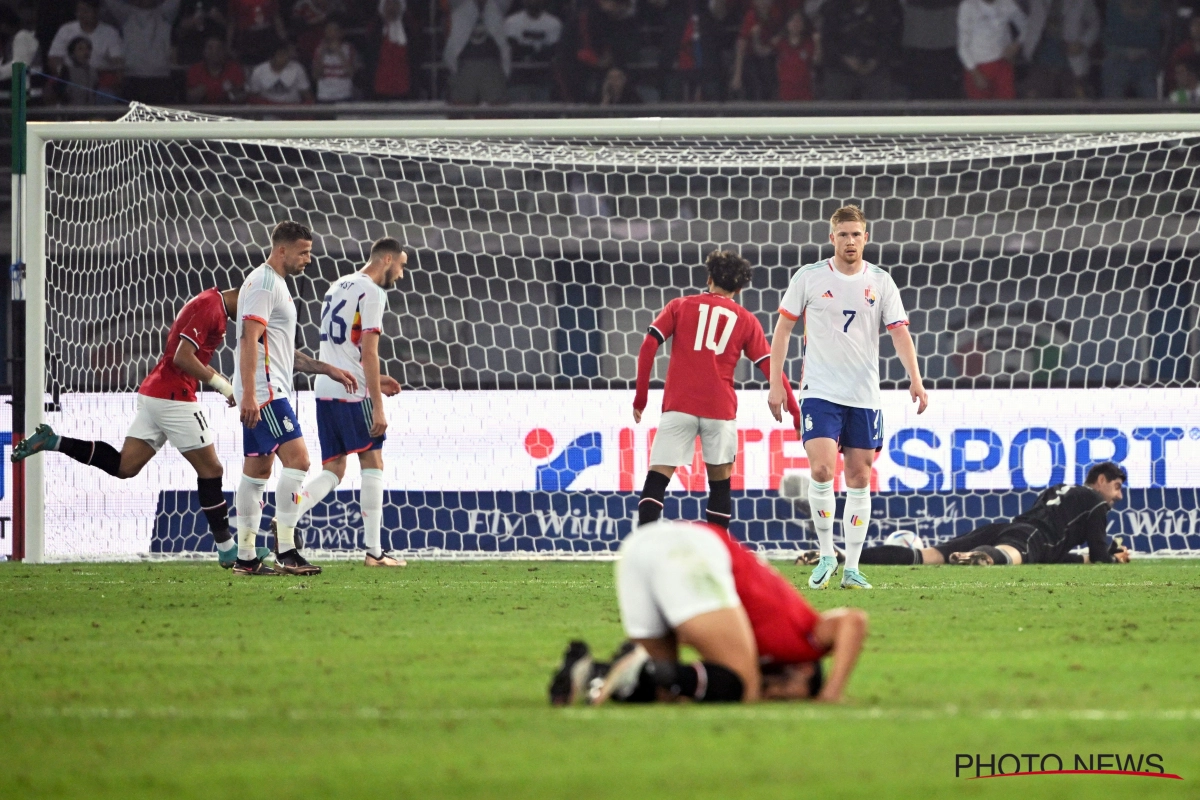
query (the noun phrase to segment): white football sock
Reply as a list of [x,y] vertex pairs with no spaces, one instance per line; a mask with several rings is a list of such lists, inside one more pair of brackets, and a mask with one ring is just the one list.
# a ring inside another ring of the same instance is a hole
[[340,479],[335,473],[329,470],[322,470],[320,474],[305,484],[303,491],[305,495],[300,506],[300,517],[307,513],[339,485]]
[[870,488],[847,488],[843,520],[843,530],[846,552],[845,569],[858,569],[860,556],[869,526],[871,510]]
[[360,494],[360,508],[364,525],[364,536],[367,552],[377,559],[382,555],[381,540],[381,528],[383,508],[383,471],[378,469],[362,469],[362,486]]
[[224,553],[238,546],[238,540],[232,537],[224,542],[215,543],[218,551]]
[[262,512],[262,497],[267,483],[266,479],[256,479],[243,474],[240,480],[235,494],[238,534],[238,558],[244,560],[252,560],[256,558],[256,538],[261,524]]
[[305,470],[284,468],[275,491],[276,522],[278,533],[278,550],[281,555],[295,548],[294,530],[300,516],[301,493],[307,473]]
[[833,485],[832,481],[823,483],[812,480],[809,484],[808,498],[810,506],[813,524],[817,534],[821,557],[832,557],[836,555],[834,547],[833,534],[834,516],[836,512],[836,499],[832,489]]

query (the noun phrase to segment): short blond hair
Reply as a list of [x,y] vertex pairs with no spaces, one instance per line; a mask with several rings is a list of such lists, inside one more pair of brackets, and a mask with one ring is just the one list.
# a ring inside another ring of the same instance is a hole
[[856,205],[850,204],[837,209],[830,218],[831,229],[835,228],[839,224],[847,222],[857,222],[862,224],[865,230],[867,226],[867,220],[861,209]]

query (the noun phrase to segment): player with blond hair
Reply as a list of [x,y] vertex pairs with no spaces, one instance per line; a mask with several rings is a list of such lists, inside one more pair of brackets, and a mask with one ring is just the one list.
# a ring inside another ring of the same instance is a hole
[[922,414],[929,403],[919,370],[914,343],[908,331],[908,318],[895,283],[885,270],[864,260],[863,251],[868,241],[867,220],[859,207],[849,204],[835,211],[830,220],[834,257],[798,268],[780,304],[778,321],[772,338],[769,406],[776,420],[782,421],[781,411],[786,398],[783,364],[795,323],[802,321],[803,336],[800,393],[801,437],[812,469],[808,496],[821,554],[808,582],[811,589],[825,588],[839,568],[833,541],[833,524],[836,507],[833,484],[839,451],[843,456],[847,490],[842,521],[846,561],[841,583],[842,588],[872,588],[858,568],[871,514],[870,477],[874,458],[884,439],[879,387],[879,326],[885,326],[910,379],[909,394]]

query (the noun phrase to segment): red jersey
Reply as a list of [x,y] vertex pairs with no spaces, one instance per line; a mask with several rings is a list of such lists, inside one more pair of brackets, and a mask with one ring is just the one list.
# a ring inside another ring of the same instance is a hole
[[143,381],[139,389],[140,394],[157,398],[182,401],[196,401],[198,381],[185,373],[173,363],[181,338],[189,340],[197,348],[196,357],[203,365],[208,365],[214,352],[224,342],[227,317],[223,298],[220,291],[214,288],[203,292],[185,304],[169,330],[166,348],[160,360]]
[[200,103],[217,104],[233,102],[232,91],[243,92],[246,81],[242,66],[236,62],[227,61],[220,73],[214,76],[203,62],[192,65],[188,71],[186,80],[187,90],[200,85],[205,86],[205,94],[199,101]]
[[761,562],[757,556],[730,536],[724,529],[706,525],[726,545],[731,557],[732,572],[737,593],[752,626],[760,658],[763,663],[793,664],[819,660],[828,651],[814,639],[813,633],[820,619],[819,613],[808,604],[794,587],[777,571]]
[[809,101],[814,100],[812,63],[815,52],[815,43],[811,37],[805,36],[797,47],[792,45],[786,37],[779,42],[776,49],[776,60],[778,84],[778,99],[782,101]]
[[[709,419],[730,420],[736,418],[737,400],[734,384],[735,367],[743,353],[756,364],[770,356],[770,349],[761,326],[756,317],[732,299],[708,292],[672,300],[651,325],[651,336],[656,331],[661,342],[674,336],[666,381],[662,410],[680,412]],[[649,369],[643,377],[643,366],[639,358],[638,393],[634,406],[644,408],[645,400],[643,386],[648,387]]]
[[277,0],[231,0],[229,8],[237,24],[237,28],[243,31],[258,30],[271,26],[278,9]]

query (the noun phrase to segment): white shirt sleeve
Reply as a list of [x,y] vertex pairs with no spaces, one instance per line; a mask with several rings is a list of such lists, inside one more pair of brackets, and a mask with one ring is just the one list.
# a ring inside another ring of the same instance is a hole
[[881,285],[882,295],[881,317],[884,324],[889,330],[900,325],[908,325],[908,316],[904,308],[898,288],[895,284],[890,275],[885,273],[885,278]]
[[361,329],[364,333],[371,331],[382,331],[383,315],[386,300],[384,294],[374,286],[372,291],[368,291],[362,301],[359,309]]
[[61,58],[65,59],[67,55],[67,49],[71,37],[68,29],[69,23],[60,27],[53,39],[48,52],[48,56],[52,58]]
[[805,274],[801,274],[793,279],[780,302],[779,312],[793,321],[798,320],[803,313],[806,305],[806,294],[807,282]]
[[973,7],[971,7],[970,0],[964,0],[959,6],[957,19],[958,39],[958,55],[965,69],[970,70],[976,66],[971,52],[972,48],[972,38],[977,22]]
[[299,62],[293,61],[291,65],[294,71],[294,78],[288,82],[293,85],[295,89],[302,92],[310,90],[311,86],[307,75],[303,67]]
[[260,64],[251,71],[249,80],[246,88],[248,93],[253,94],[262,94],[267,87],[266,77],[268,68],[266,64]]
[[263,287],[261,280],[256,285],[244,287],[242,291],[243,306],[242,319],[255,319],[266,325],[270,319],[275,303],[274,292]]

